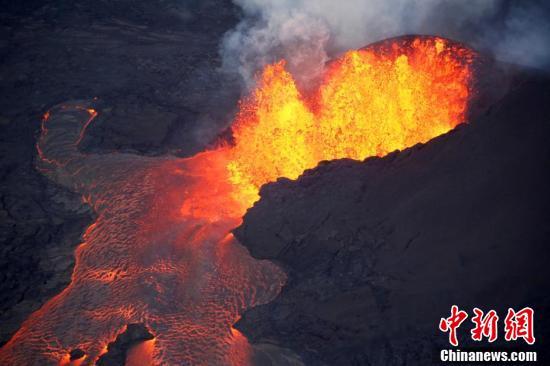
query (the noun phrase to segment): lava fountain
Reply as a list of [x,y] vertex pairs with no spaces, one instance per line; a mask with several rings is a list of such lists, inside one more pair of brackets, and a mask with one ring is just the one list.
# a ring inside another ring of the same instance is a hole
[[[38,167],[50,178],[80,193],[96,212],[98,218],[86,231],[75,253],[76,261],[71,284],[27,319],[20,329],[0,351],[0,363],[7,365],[93,365],[107,350],[107,345],[131,323],[144,323],[155,337],[145,348],[149,364],[236,365],[250,364],[253,351],[246,338],[231,328],[245,309],[273,300],[286,280],[283,272],[272,263],[253,259],[231,234],[245,212],[258,198],[259,187],[280,177],[295,179],[306,169],[315,167],[320,161],[343,158],[362,159],[371,156],[379,156],[426,141],[450,130],[464,120],[471,92],[473,52],[459,44],[437,37],[405,37],[385,41],[361,50],[351,51],[329,64],[324,78],[315,92],[302,94],[282,61],[265,67],[252,94],[241,102],[233,127],[234,142],[220,142],[217,147],[186,159],[171,157],[151,158],[122,153],[91,155],[80,153],[78,146],[96,112],[84,103],[71,103],[52,109],[45,120],[37,146],[39,156]],[[77,348],[85,355],[72,361],[69,354]]]
[[251,202],[256,200],[259,186],[283,176],[294,180],[306,169],[315,167],[320,161],[347,158],[361,160],[371,156],[382,156],[392,151],[425,142],[450,130],[464,121],[470,93],[474,52],[461,45],[438,37],[400,37],[375,44],[361,50],[350,51],[331,63],[318,90],[311,95],[301,95],[291,75],[285,71],[284,61],[266,67],[253,94],[243,102],[233,126],[233,134],[236,141],[231,153],[230,179]]

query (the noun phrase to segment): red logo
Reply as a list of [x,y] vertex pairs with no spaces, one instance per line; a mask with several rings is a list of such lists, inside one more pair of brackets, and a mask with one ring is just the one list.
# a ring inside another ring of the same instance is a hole
[[[530,345],[535,344],[534,329],[534,309],[527,307],[516,312],[510,308],[504,321],[505,341],[515,341],[521,337]],[[491,343],[495,341],[498,337],[498,325],[499,317],[495,310],[491,310],[485,314],[480,308],[474,308],[472,320],[474,327],[470,331],[472,340],[477,341],[482,341],[484,337]],[[458,346],[457,330],[468,317],[468,313],[459,309],[457,305],[452,305],[451,310],[451,315],[447,318],[441,318],[439,324],[439,329],[443,332],[449,332],[449,343],[454,346]]]

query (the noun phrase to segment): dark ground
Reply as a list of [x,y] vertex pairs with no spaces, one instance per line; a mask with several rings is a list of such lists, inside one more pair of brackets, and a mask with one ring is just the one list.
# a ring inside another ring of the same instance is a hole
[[[475,120],[427,143],[380,158],[371,158],[363,162],[344,160],[327,163],[307,172],[296,181],[282,179],[261,189],[261,200],[245,215],[243,225],[235,231],[236,236],[257,258],[274,260],[287,270],[290,279],[276,300],[248,311],[235,326],[254,342],[271,342],[293,349],[310,365],[422,365],[439,364],[439,350],[450,348],[446,335],[437,329],[440,317],[448,317],[453,303],[470,314],[474,306],[486,311],[496,309],[500,317],[499,329],[501,342],[490,346],[486,342],[476,345],[491,349],[538,350],[540,364],[550,363],[550,322],[546,315],[550,312],[550,225],[548,209],[550,205],[550,76],[525,70],[505,97]],[[530,347],[521,340],[515,343],[503,342],[503,324],[508,306],[518,310],[526,306],[535,308],[535,345]],[[471,349],[472,341],[468,342],[471,320],[459,328],[461,350]]]
[[97,97],[101,110],[81,146],[86,150],[100,151],[124,150],[147,154],[173,153],[187,155],[202,149],[230,119],[240,88],[234,78],[217,72],[220,63],[218,48],[222,35],[236,24],[239,14],[230,1],[147,1],[91,1],[3,1],[0,7],[0,176],[0,344],[5,343],[23,320],[45,301],[63,289],[69,282],[73,264],[73,252],[83,229],[92,219],[90,212],[77,196],[47,180],[34,167],[36,136],[42,115],[50,107],[66,100]]

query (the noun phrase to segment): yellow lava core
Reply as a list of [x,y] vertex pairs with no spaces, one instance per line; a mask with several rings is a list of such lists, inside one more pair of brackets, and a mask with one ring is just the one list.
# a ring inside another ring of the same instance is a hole
[[382,156],[390,152],[425,142],[452,129],[464,121],[470,93],[471,68],[474,52],[462,46],[438,37],[416,37],[412,39],[396,39],[364,49],[350,51],[328,65],[324,78],[316,92],[304,96],[299,90],[292,76],[285,68],[285,60],[266,66],[258,79],[257,87],[249,97],[242,100],[232,130],[235,143],[230,149],[228,167],[230,181],[237,186],[238,200],[249,205],[257,200],[259,187],[280,177],[295,179],[305,170],[316,166],[320,161],[343,158],[362,159],[372,156]]

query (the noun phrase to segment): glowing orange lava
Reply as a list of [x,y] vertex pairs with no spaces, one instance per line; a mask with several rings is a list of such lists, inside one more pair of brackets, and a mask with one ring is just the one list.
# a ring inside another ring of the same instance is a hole
[[465,120],[471,74],[472,51],[441,38],[433,37],[419,37],[412,39],[396,39],[361,50],[350,51],[329,65],[324,79],[317,92],[312,95],[301,95],[292,77],[285,69],[284,61],[266,67],[259,79],[257,88],[251,96],[243,102],[233,127],[235,142],[228,167],[231,181],[240,187],[240,198],[252,203],[256,200],[259,187],[280,177],[295,179],[306,169],[315,167],[320,161],[343,158],[362,159],[371,156],[379,156],[429,140],[448,131]]
[[[68,103],[45,114],[37,146],[40,170],[53,180],[80,194],[93,209],[98,219],[84,232],[83,242],[75,251],[75,264],[70,285],[32,314],[0,352],[0,365],[93,365],[129,323],[144,323],[156,338],[133,349],[128,356],[127,365],[247,365],[254,353],[246,338],[232,327],[246,309],[273,300],[285,282],[285,274],[271,262],[255,260],[236,240],[230,232],[241,222],[241,217],[257,198],[260,186],[281,177],[296,178],[306,169],[314,167],[322,160],[344,158],[363,159],[424,142],[449,130],[464,120],[470,92],[473,52],[455,43],[435,37],[408,37],[384,42],[362,50],[351,51],[328,65],[326,74],[317,90],[306,95],[300,92],[283,61],[265,68],[252,95],[242,101],[233,128],[234,142],[188,158],[139,156],[127,153],[85,154],[78,149],[88,126],[97,115],[96,110],[78,103]],[[70,361],[70,352],[77,349],[85,353],[81,359]]]

